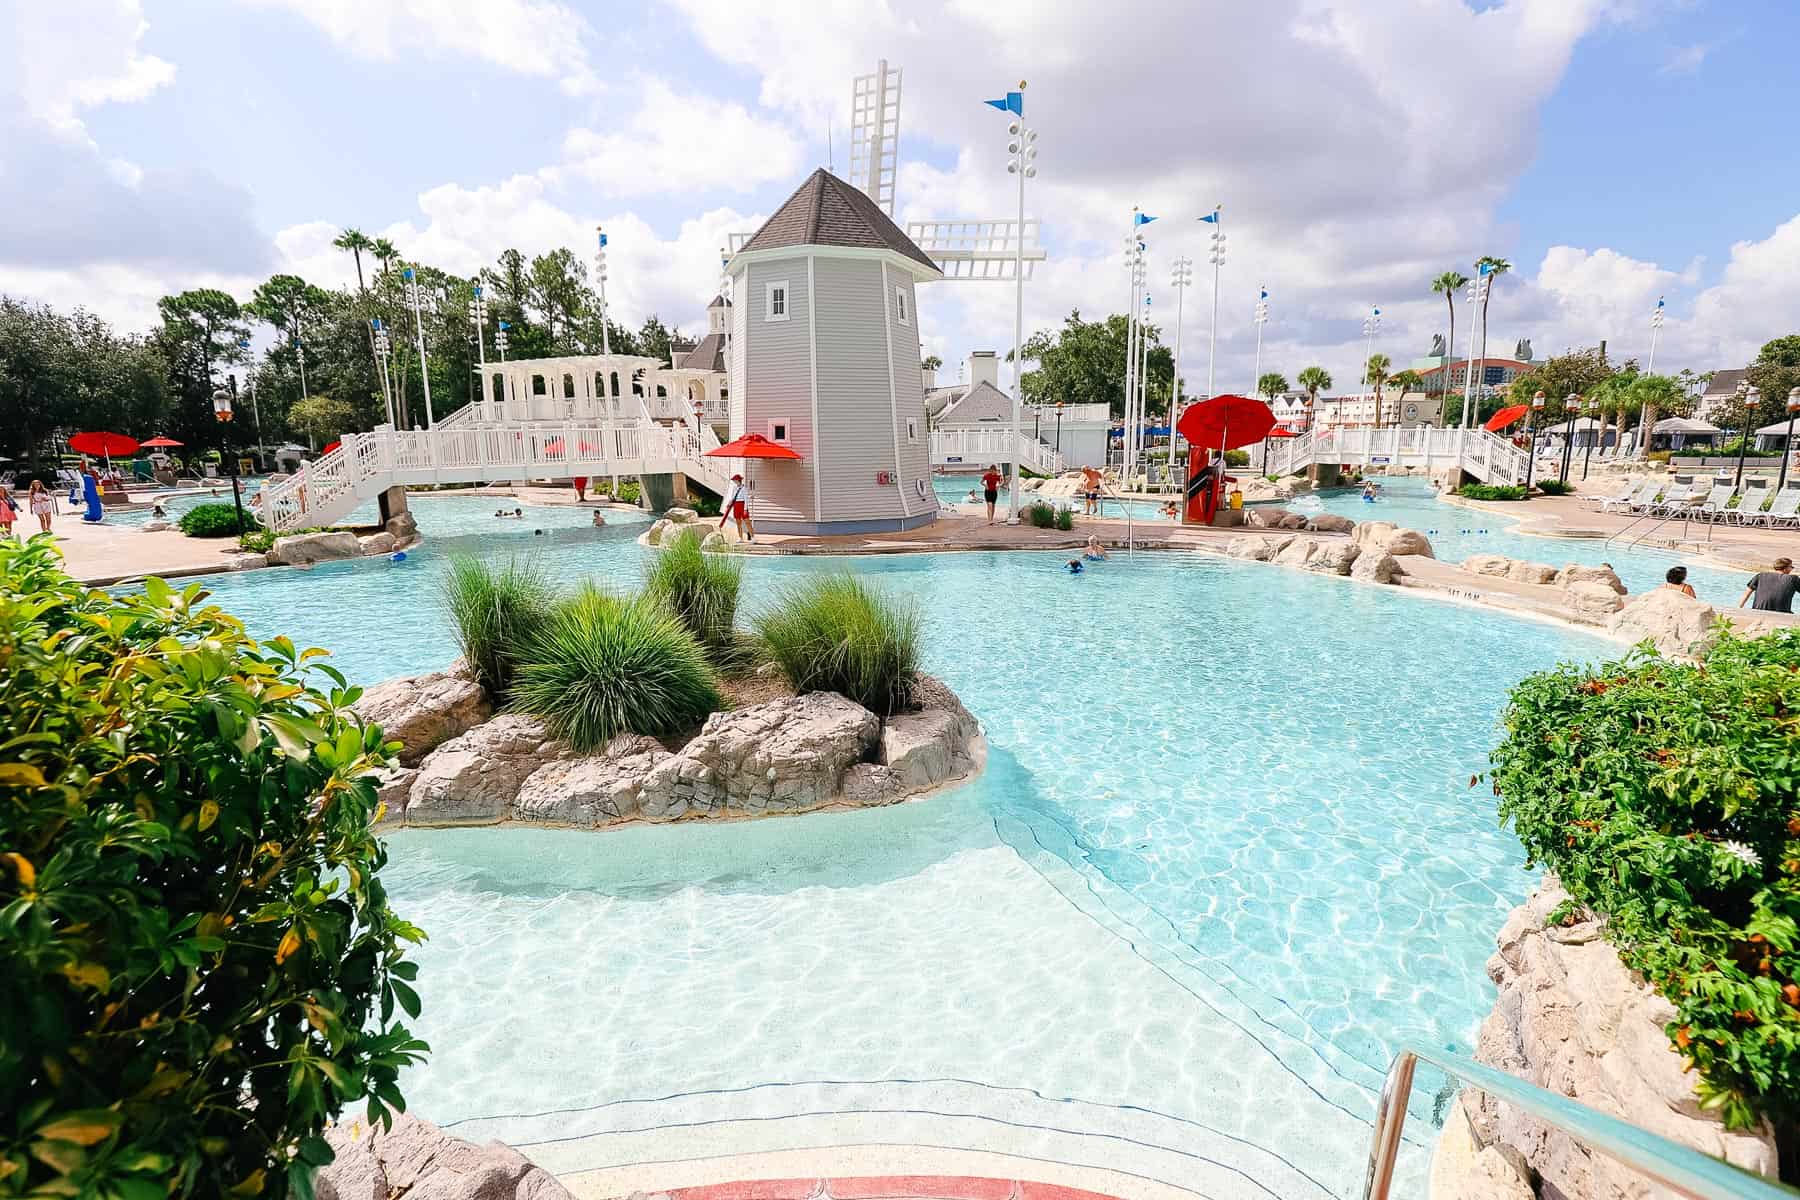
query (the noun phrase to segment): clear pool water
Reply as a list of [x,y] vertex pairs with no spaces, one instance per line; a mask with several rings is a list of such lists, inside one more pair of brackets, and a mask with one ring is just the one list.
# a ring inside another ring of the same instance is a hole
[[[1556,627],[1209,556],[1141,555],[1068,578],[1051,555],[954,554],[916,557],[754,559],[747,564],[747,607],[804,573],[851,568],[921,602],[927,667],[949,681],[983,722],[991,747],[988,771],[957,792],[899,808],[712,827],[687,825],[592,834],[535,830],[407,831],[391,839],[393,903],[432,935],[419,954],[431,1062],[406,1080],[413,1110],[465,1133],[563,1153],[666,1126],[809,1131],[794,1139],[941,1140],[992,1146],[1029,1135],[1033,1146],[1185,1181],[1205,1163],[1211,1195],[1351,1196],[1357,1184],[1382,1067],[1402,1039],[1466,1050],[1493,997],[1482,969],[1500,920],[1532,884],[1486,790],[1475,787],[1507,688],[1527,671],[1610,652],[1606,643]],[[429,541],[405,562],[365,561],[219,578],[208,586],[255,631],[331,648],[341,669],[366,682],[443,666],[456,653],[433,592],[450,550],[535,554],[558,578],[632,582],[643,566],[630,513],[595,531],[581,509],[533,509],[524,522],[494,520],[495,500],[424,497],[414,506]],[[1417,1123],[1407,1162],[1421,1171],[1430,1122]]]

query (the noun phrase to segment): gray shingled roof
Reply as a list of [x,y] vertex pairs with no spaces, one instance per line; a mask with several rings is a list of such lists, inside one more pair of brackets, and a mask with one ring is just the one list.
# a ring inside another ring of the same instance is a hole
[[1703,394],[1709,396],[1718,396],[1734,393],[1739,383],[1747,379],[1748,369],[1737,368],[1717,370],[1707,385]]
[[943,409],[936,417],[937,426],[961,426],[979,423],[1011,421],[1012,403],[1010,395],[984,381],[969,389],[967,393]]
[[676,368],[721,371],[725,371],[725,336],[720,333],[709,333],[685,354],[675,356],[679,360],[673,364]]
[[940,268],[865,194],[821,168],[815,171],[740,249],[747,251],[814,245],[885,249],[904,255],[936,271]]

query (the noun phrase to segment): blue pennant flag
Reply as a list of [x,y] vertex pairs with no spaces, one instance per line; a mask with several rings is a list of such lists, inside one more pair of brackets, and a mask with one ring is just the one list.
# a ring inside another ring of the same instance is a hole
[[603,249],[608,245],[608,237],[603,231],[598,236],[598,243],[600,248]]
[[1665,301],[1663,297],[1659,297],[1656,308],[1660,310],[1665,306]]
[[1264,300],[1268,299],[1269,294],[1265,288],[1260,291],[1259,299]]
[[1494,268],[1492,263],[1477,263],[1478,275],[1485,276],[1491,273]]
[[1135,225],[1140,226],[1153,222],[1157,217],[1140,212],[1135,215]]
[[1208,223],[1218,223],[1220,213],[1216,211],[1198,218],[1200,221]]
[[510,329],[510,324],[505,321],[499,321],[498,326],[499,330],[504,332]]
[[1381,313],[1380,307],[1374,307],[1371,314],[1378,317]]
[[985,103],[1002,111],[1008,111],[1022,117],[1022,93],[1017,91],[1011,91],[1002,99],[988,99]]
[[1146,294],[1144,301],[1145,306],[1147,307],[1151,306],[1152,301],[1150,295]]

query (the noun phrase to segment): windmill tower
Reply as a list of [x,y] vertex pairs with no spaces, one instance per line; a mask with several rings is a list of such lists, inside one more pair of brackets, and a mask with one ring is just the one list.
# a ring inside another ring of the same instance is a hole
[[817,169],[753,235],[730,235],[726,267],[731,283],[731,436],[758,433],[801,454],[799,462],[772,462],[757,472],[757,526],[775,533],[858,533],[913,528],[937,519],[921,378],[916,286],[936,279],[1013,279],[1045,256],[1036,243],[1037,221],[975,220],[913,222],[905,232],[892,219],[897,179],[901,74],[882,61],[875,72],[853,81],[850,181]]

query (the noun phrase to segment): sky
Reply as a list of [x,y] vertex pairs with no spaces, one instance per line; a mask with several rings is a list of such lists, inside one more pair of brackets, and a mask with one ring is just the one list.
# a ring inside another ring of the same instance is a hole
[[[615,318],[633,325],[649,314],[701,331],[727,235],[752,231],[818,165],[846,172],[851,81],[883,59],[904,71],[897,215],[901,220],[1004,217],[1017,210],[1003,115],[982,103],[1026,79],[1025,106],[1041,152],[1026,200],[1050,255],[1024,289],[1026,331],[1123,310],[1130,300],[1122,252],[1134,204],[1159,219],[1144,228],[1154,317],[1172,344],[1179,299],[1182,373],[1190,390],[1250,390],[1257,366],[1255,298],[1271,293],[1260,367],[1288,375],[1323,364],[1342,391],[1361,374],[1364,318],[1381,308],[1374,346],[1401,366],[1424,354],[1450,316],[1429,280],[1488,253],[1511,261],[1490,302],[1490,354],[1528,337],[1539,356],[1605,340],[1613,358],[1649,358],[1653,306],[1668,299],[1656,369],[1741,367],[1767,339],[1800,330],[1800,158],[1787,151],[1800,80],[1783,56],[1800,35],[1800,8],[1787,0],[1189,0],[1019,0],[1006,6],[967,0],[650,0],[0,0],[0,293],[93,310],[129,330],[149,327],[161,294],[217,286],[242,297],[276,271],[335,286],[354,281],[352,262],[329,243],[344,226],[391,238],[404,255],[468,274],[513,246],[530,254],[565,245],[591,257],[597,224],[609,232],[608,296]],[[921,332],[952,380],[970,350],[1011,348],[1014,296],[1010,283],[943,281],[921,292]],[[1217,204],[1224,215],[1216,351],[1209,349],[1214,278],[1202,216]],[[1168,267],[1181,254],[1195,260],[1194,286],[1178,297]],[[1469,327],[1458,297],[1457,351]]]

